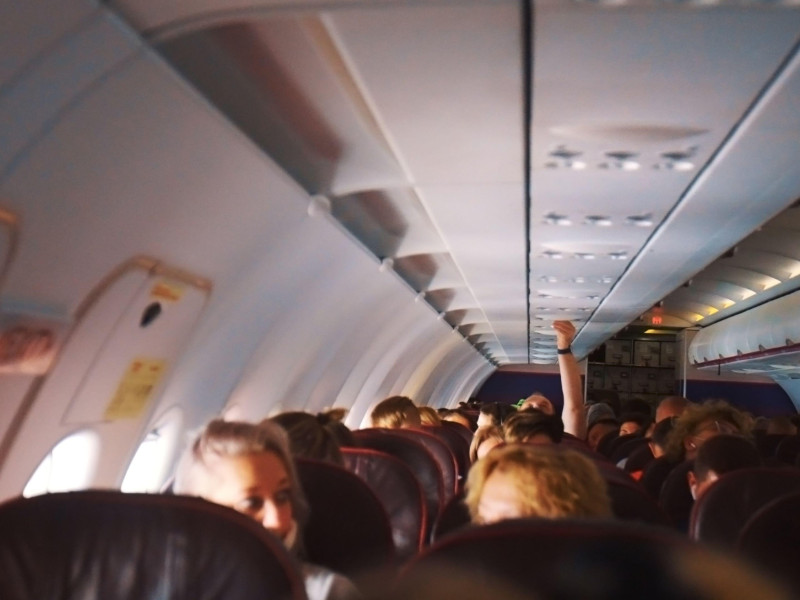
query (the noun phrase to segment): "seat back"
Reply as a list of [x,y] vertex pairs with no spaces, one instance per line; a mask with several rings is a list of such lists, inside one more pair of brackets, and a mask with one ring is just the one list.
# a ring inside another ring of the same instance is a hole
[[672,461],[665,456],[662,456],[651,461],[644,469],[640,482],[650,496],[657,500],[659,499],[662,487],[670,472],[679,464]]
[[439,465],[443,477],[444,503],[448,502],[457,492],[459,487],[458,472],[458,465],[455,457],[448,444],[431,432],[427,429],[394,429],[390,435],[396,435],[406,437],[419,442],[429,451]]
[[[402,575],[402,579],[419,577],[421,572],[457,570],[476,582],[489,580],[508,582],[541,598],[611,598],[666,597],[655,592],[665,583],[650,573],[640,573],[643,564],[667,568],[664,553],[671,549],[690,550],[691,545],[688,540],[666,529],[600,519],[580,520],[517,519],[456,531],[436,543],[411,562]],[[598,586],[613,586],[612,590],[599,591]]]
[[788,436],[784,439],[780,441],[775,450],[774,457],[784,464],[799,466],[798,461],[800,458],[800,436],[795,435],[793,436]]
[[659,498],[659,505],[666,515],[674,528],[682,532],[688,532],[690,515],[694,503],[687,477],[689,471],[693,469],[693,461],[684,461],[673,468],[664,481]]
[[[453,428],[442,426],[427,426],[422,429],[434,435],[446,444],[455,458],[457,470],[456,493],[462,489],[468,472],[470,467],[470,445],[466,440],[466,438]],[[462,429],[467,430],[462,425]]]
[[266,598],[305,599],[305,591],[299,567],[280,542],[258,523],[230,509],[195,498],[177,496],[130,494],[108,491],[84,491],[15,499],[0,506],[0,597],[4,600],[100,600],[262,600]]
[[471,517],[468,508],[465,503],[465,495],[462,491],[449,501],[434,524],[431,539],[433,543],[450,534],[467,526],[471,523]]
[[626,472],[609,463],[600,460],[595,463],[607,484],[613,513],[617,518],[628,521],[636,521],[661,526],[669,525],[668,519],[655,500],[650,497],[641,485]]
[[[472,439],[473,435],[473,431],[467,427],[459,423],[454,422],[450,421],[442,421],[441,427],[452,430],[456,433],[466,441],[468,446],[471,444]],[[475,417],[475,421],[478,419]]]
[[309,561],[352,577],[371,569],[391,565],[395,558],[394,545],[389,519],[379,499],[362,479],[345,468],[327,462],[297,458],[296,463],[298,475],[309,505],[310,515],[303,532],[304,548]]
[[788,468],[753,468],[738,470],[725,474],[707,490],[695,504],[691,512],[689,535],[696,540],[728,548],[733,548],[740,532],[746,521],[761,508],[779,496],[796,491],[800,491],[800,470]]
[[779,579],[792,588],[796,596],[800,595],[800,528],[800,492],[795,492],[777,497],[762,507],[747,521],[737,539],[736,544],[737,552],[761,567],[766,572]]
[[398,458],[386,453],[364,448],[341,448],[346,468],[365,481],[380,500],[389,517],[395,549],[400,560],[406,559],[422,549],[428,525],[426,503],[422,488],[417,478],[408,466]]
[[380,451],[392,455],[404,462],[414,473],[421,485],[425,496],[428,521],[430,527],[445,504],[444,478],[439,463],[427,448],[418,439],[396,434],[396,430],[376,428],[369,428],[352,432],[358,444],[362,447]]

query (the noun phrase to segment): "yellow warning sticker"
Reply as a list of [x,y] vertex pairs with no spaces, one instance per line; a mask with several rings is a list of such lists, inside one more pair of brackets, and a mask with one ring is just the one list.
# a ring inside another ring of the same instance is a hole
[[184,293],[185,289],[182,285],[162,280],[155,283],[150,293],[151,298],[169,302],[178,302]]
[[159,383],[166,370],[167,362],[160,359],[140,358],[132,361],[122,378],[113,397],[106,408],[104,414],[105,420],[135,419],[142,415],[151,399],[154,390]]

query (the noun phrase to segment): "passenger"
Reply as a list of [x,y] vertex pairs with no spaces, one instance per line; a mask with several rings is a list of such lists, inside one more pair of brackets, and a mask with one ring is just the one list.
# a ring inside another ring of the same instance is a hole
[[543,446],[518,444],[497,448],[476,463],[469,472],[466,488],[466,501],[473,523],[487,524],[507,519],[526,517],[539,517],[551,519],[578,517],[610,517],[612,513],[606,484],[593,462],[575,451]]
[[[231,421],[215,420],[210,422],[184,453],[178,465],[174,488],[176,493],[202,497],[209,501],[229,507],[259,522],[269,531],[282,540],[286,547],[300,554],[302,526],[307,515],[307,507],[289,450],[288,437],[281,427],[269,421],[258,424]],[[308,600],[336,600],[358,597],[356,590],[348,579],[325,568],[303,562],[302,567]]]
[[768,420],[766,431],[767,435],[796,435],[798,431],[797,427],[792,422],[789,417],[783,416],[779,416],[777,417],[773,417]]
[[348,410],[342,408],[335,408],[317,415],[317,417],[336,442],[339,448],[348,447],[357,447],[358,445],[352,432],[343,422]]
[[412,400],[404,396],[392,396],[378,403],[373,409],[371,415],[371,419],[372,427],[383,428],[417,428],[421,427],[421,419],[418,407],[414,404]]
[[[582,440],[587,438],[587,427],[586,414],[583,404],[583,391],[579,366],[571,350],[571,344],[577,331],[570,321],[555,320],[552,326],[556,331],[559,370],[564,401],[561,418],[564,425],[564,431]],[[535,393],[523,401],[520,409],[535,408],[549,415],[555,415],[555,410],[552,402],[540,393]]]
[[325,413],[316,416],[305,412],[286,412],[275,416],[267,420],[278,423],[288,434],[292,456],[320,460],[343,466],[344,462],[340,447],[334,435],[326,425],[331,421]]
[[441,415],[442,420],[452,422],[458,423],[462,425],[471,431],[475,431],[475,427],[472,422],[470,418],[458,410],[448,410]]
[[667,396],[660,402],[656,409],[655,422],[656,424],[667,418],[674,417],[680,417],[689,405],[689,401],[685,397],[677,396]]
[[478,427],[490,426],[502,426],[505,420],[517,412],[517,409],[513,405],[495,402],[481,405],[479,412],[477,423]]
[[648,430],[651,424],[651,420],[649,416],[636,412],[632,412],[628,413],[624,413],[620,418],[619,435],[630,435],[637,434],[644,435]]
[[597,451],[599,447],[600,441],[604,439],[607,435],[614,433],[619,434],[619,423],[613,418],[600,418],[602,419],[595,420],[588,429],[587,439],[587,443],[592,450]]
[[420,413],[421,424],[425,426],[440,426],[442,421],[442,420],[438,413],[434,408],[427,406],[418,407],[419,415]]
[[479,427],[474,434],[470,447],[470,461],[473,463],[482,458],[492,449],[504,443],[503,431],[500,427],[489,425],[487,426]]
[[531,409],[519,411],[519,412],[506,420],[503,426],[503,435],[506,442],[511,443],[546,444],[560,444],[564,431],[564,426],[561,420],[556,416]]
[[752,427],[752,417],[720,400],[690,405],[676,421],[667,443],[667,455],[674,463],[686,459],[694,459],[698,450],[704,442],[719,434],[737,434],[749,437]]
[[645,467],[651,463],[652,461],[665,455],[667,441],[674,424],[676,417],[671,417],[663,420],[655,425],[652,429],[647,445],[637,448],[629,457],[624,466],[625,470],[637,481],[641,480]]
[[692,469],[687,474],[687,479],[692,496],[695,500],[699,499],[719,477],[726,473],[740,469],[763,466],[762,459],[755,445],[748,440],[740,436],[730,435],[719,435],[705,442],[699,449]]

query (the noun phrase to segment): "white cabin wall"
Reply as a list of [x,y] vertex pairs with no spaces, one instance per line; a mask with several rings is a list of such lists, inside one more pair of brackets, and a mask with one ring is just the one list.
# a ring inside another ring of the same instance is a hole
[[[0,156],[0,202],[21,217],[21,244],[3,291],[3,300],[46,306],[68,319],[100,280],[132,256],[145,255],[211,280],[214,287],[202,317],[158,400],[137,427],[140,437],[168,410],[179,409],[185,431],[194,429],[230,404],[238,404],[242,415],[258,419],[276,407],[320,409],[334,401],[341,404],[365,398],[355,412],[364,415],[368,398],[399,383],[388,374],[403,371],[410,386],[422,389],[426,377],[459,379],[458,369],[441,367],[441,361],[455,360],[462,366],[489,364],[422,303],[414,304],[414,293],[392,273],[380,272],[376,261],[328,218],[309,217],[309,196],[142,43],[123,23],[100,7],[81,11],[69,9],[69,36],[56,27],[26,51],[37,59],[0,91],[2,113],[19,115],[19,124]],[[61,434],[30,421],[22,444],[31,464],[1,466],[7,477],[0,486],[0,498],[19,493],[32,468],[58,440]],[[105,458],[119,470],[102,474],[102,485],[119,485],[135,447],[124,447]],[[9,402],[0,409],[0,426],[6,427],[18,405]],[[10,73],[30,61],[31,55],[2,66]],[[59,422],[63,408],[38,418]],[[42,24],[52,25],[52,14],[40,7]],[[419,351],[421,347],[436,357],[435,362]],[[433,342],[422,346],[416,342],[423,337]]]

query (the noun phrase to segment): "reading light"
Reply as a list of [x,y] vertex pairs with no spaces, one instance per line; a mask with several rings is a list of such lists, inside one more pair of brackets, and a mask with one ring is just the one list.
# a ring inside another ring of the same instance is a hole
[[616,151],[612,152],[606,152],[605,155],[609,160],[606,162],[599,164],[600,168],[617,170],[632,171],[638,170],[640,166],[639,162],[632,160],[638,156],[637,153],[625,151]]
[[598,215],[592,215],[585,217],[584,222],[585,224],[593,226],[607,227],[612,225],[613,223],[610,217]]
[[626,217],[625,222],[626,225],[634,226],[639,227],[652,227],[654,223],[653,224],[652,214],[648,213],[643,215],[634,215]]
[[554,212],[550,212],[543,217],[543,223],[550,225],[564,226],[568,226],[572,225],[572,223],[567,216],[559,214]]

